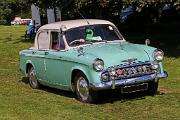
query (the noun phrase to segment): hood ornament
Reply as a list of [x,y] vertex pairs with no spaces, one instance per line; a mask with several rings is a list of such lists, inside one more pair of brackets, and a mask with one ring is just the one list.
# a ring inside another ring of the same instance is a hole
[[79,54],[78,56],[83,55],[84,55],[85,52],[84,51],[83,47],[79,47],[77,50]]
[[138,59],[136,58],[129,58],[126,60],[120,61],[123,62],[128,62],[130,64]]

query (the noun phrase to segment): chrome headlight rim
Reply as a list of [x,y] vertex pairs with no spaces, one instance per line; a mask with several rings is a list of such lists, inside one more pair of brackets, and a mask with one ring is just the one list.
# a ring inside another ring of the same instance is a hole
[[104,67],[104,61],[102,59],[98,58],[96,58],[93,62],[93,68],[96,72],[100,72],[103,71]]
[[153,56],[156,61],[161,62],[163,60],[164,56],[164,52],[160,49],[156,49],[153,53]]

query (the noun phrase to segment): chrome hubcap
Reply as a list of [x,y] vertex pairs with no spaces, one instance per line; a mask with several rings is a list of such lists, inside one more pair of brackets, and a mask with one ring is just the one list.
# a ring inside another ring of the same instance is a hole
[[84,100],[87,100],[89,95],[89,90],[87,81],[82,77],[79,77],[78,81],[77,79],[77,89],[81,98]]
[[34,68],[31,68],[29,73],[29,77],[30,83],[33,87],[34,86],[37,84],[36,74],[36,70],[35,72]]

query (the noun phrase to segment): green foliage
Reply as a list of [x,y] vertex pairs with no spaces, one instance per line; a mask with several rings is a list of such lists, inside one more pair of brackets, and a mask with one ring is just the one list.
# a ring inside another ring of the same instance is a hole
[[65,19],[69,19],[76,18],[81,15],[76,11],[79,10],[86,17],[106,19],[111,20],[120,13],[121,9],[123,5],[131,5],[135,8],[141,12],[142,8],[151,6],[151,9],[156,9],[156,10],[162,7],[164,3],[168,3],[172,5],[172,6],[176,6],[176,9],[180,9],[180,0],[1,0],[0,3],[0,24],[4,23],[9,24],[12,19],[17,15],[23,17],[21,18],[30,17],[31,11],[30,13],[30,8],[31,4],[34,4],[38,6],[43,10],[45,11],[46,8],[59,7],[62,12],[64,20]]
[[124,5],[131,5],[135,7],[136,8],[140,8],[140,9],[144,7],[153,6],[151,7],[156,7],[160,8],[161,7],[165,5],[163,4],[171,4],[171,6],[176,6],[176,5],[180,6],[180,0],[122,0]]
[[[28,5],[26,0],[1,0],[0,3],[0,24],[10,24],[10,23],[14,18],[17,15],[23,17],[30,17],[30,7],[29,3]],[[27,9],[28,7],[29,9]]]
[[55,6],[59,7],[61,9],[62,13],[67,19],[78,18],[79,14],[77,11],[78,10],[86,17],[106,19],[110,20],[114,19],[115,16],[118,16],[121,11],[122,6],[126,5],[130,5],[134,6],[134,8],[140,12],[142,9],[148,7],[152,11],[156,10],[157,12],[159,8],[161,8],[166,3],[168,3],[172,5],[172,6],[177,5],[180,3],[180,0],[37,0],[39,1],[33,0],[28,0],[30,4],[31,3],[35,4],[38,6],[42,8],[54,7]]
[[6,20],[7,23],[11,21],[12,17],[12,10],[10,8],[6,8],[3,10],[3,14],[1,15],[3,15],[5,20]]

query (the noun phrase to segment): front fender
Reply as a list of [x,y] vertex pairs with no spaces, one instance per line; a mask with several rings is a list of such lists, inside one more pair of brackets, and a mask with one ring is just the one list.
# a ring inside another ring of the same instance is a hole
[[95,69],[94,71],[92,67],[85,65],[75,65],[77,66],[73,66],[71,70],[71,75],[67,75],[70,76],[69,81],[70,79],[69,84],[71,87],[72,90],[72,83],[71,85],[72,80],[71,82],[72,78],[71,79],[72,75],[72,74],[74,70],[78,70],[82,72],[83,74],[84,72],[84,74],[88,80],[88,81],[90,84],[93,83],[100,83],[101,82],[100,79],[100,72],[96,72]]

